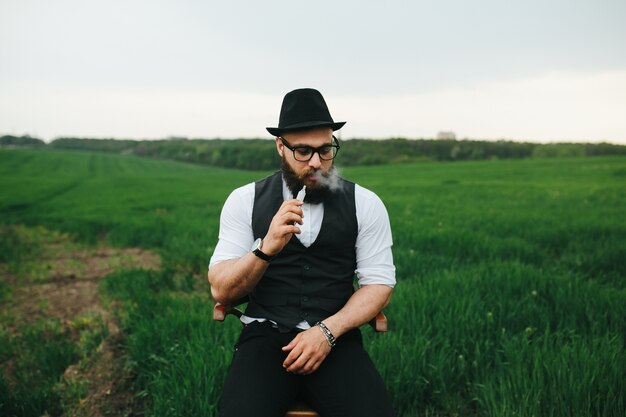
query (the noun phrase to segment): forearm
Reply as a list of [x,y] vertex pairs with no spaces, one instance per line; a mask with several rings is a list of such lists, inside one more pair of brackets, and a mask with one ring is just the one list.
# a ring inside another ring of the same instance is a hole
[[242,298],[250,293],[260,280],[268,266],[268,262],[264,261],[250,252],[239,258],[223,261],[211,267],[208,273],[208,279],[211,286],[211,292],[214,299],[221,303],[230,303]]
[[389,304],[393,290],[391,287],[384,285],[366,285],[357,290],[351,297],[346,304],[340,311],[324,320],[323,321],[337,339],[341,335],[370,321],[383,309]]

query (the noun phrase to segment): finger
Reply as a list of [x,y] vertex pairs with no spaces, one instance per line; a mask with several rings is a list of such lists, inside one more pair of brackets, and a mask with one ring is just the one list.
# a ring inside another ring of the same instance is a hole
[[319,367],[321,362],[319,361],[315,361],[311,366],[309,373],[312,373],[316,371]]
[[284,205],[286,206],[281,206],[277,212],[278,213],[292,212],[295,213],[303,213],[303,209],[299,206],[293,205]]
[[281,213],[292,212],[298,214],[302,216],[303,215],[303,211],[301,207],[296,205],[283,205],[277,212],[277,213]]
[[308,372],[309,374],[314,372],[317,371],[326,358],[328,354],[329,353],[323,353],[320,355],[315,355],[307,365],[308,365]]
[[283,363],[283,368],[290,372],[293,365],[298,358],[299,357],[293,354],[294,351],[292,350]]
[[295,212],[301,212],[302,210],[301,205],[302,207],[302,203],[296,200],[294,200],[298,203],[294,203],[286,202],[279,208],[278,212],[292,211]]
[[291,350],[291,351],[283,363],[283,367],[286,368],[290,367],[297,359],[301,356],[302,350],[296,346],[295,348]]
[[313,358],[309,358],[306,362],[302,367],[299,372],[304,375],[307,375],[313,372],[316,368],[316,360]]
[[296,226],[289,224],[291,225],[284,225],[279,228],[278,228],[276,236],[280,236],[283,237],[290,234],[297,233],[295,234],[300,234],[301,232],[300,228]]
[[302,206],[304,203],[303,201],[296,199],[292,199],[284,201],[283,206],[288,205]]
[[301,354],[295,362],[290,366],[288,366],[287,371],[297,373],[304,373],[305,371],[305,367],[307,363],[310,359],[307,354]]
[[[307,375],[311,373],[313,369],[313,365],[314,361],[311,357],[302,361],[302,363],[299,367],[293,371],[302,375]],[[295,367],[299,364],[297,363],[296,363],[292,365]]]
[[297,344],[295,337],[288,345],[282,347],[281,350],[286,352],[287,351],[291,351]]
[[302,216],[299,215],[295,213],[289,212],[285,213],[283,213],[280,217],[280,223],[283,224],[291,224],[295,222],[301,224],[303,223]]
[[291,234],[296,233],[300,233],[300,229],[297,225],[291,224],[286,224],[282,225],[274,225],[270,232],[272,237],[276,239],[281,239]]

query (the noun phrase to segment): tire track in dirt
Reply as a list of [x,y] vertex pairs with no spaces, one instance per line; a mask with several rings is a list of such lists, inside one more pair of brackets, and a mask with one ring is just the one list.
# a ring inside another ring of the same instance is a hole
[[[137,248],[112,248],[101,245],[94,248],[80,247],[65,235],[56,234],[56,239],[43,243],[42,252],[35,262],[28,264],[27,273],[20,276],[12,276],[4,271],[5,281],[11,284],[12,289],[9,310],[13,317],[15,329],[42,319],[58,319],[65,328],[70,328],[74,320],[87,315],[102,318],[108,330],[108,335],[88,360],[69,366],[64,373],[61,384],[84,383],[87,387],[87,392],[78,403],[68,405],[65,416],[129,416],[142,415],[143,406],[132,392],[133,375],[125,366],[127,360],[124,348],[124,337],[114,316],[102,305],[98,292],[98,284],[100,280],[116,270],[132,268],[159,269],[161,265],[160,257],[152,252]],[[4,370],[12,368],[10,362],[3,365]]]

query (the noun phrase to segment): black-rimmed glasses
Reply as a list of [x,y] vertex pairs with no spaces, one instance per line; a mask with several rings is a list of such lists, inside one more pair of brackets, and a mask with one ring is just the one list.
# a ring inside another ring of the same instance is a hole
[[325,161],[334,159],[340,148],[338,140],[333,134],[332,138],[335,144],[330,144],[315,148],[308,146],[291,146],[281,135],[279,137],[285,147],[286,147],[292,151],[295,159],[301,162],[306,162],[310,161],[315,153],[318,153],[320,159]]

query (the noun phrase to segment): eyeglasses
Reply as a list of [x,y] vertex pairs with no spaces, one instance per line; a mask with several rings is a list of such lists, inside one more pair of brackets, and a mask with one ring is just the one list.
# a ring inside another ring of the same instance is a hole
[[291,146],[281,135],[279,137],[285,147],[286,147],[292,151],[295,159],[301,162],[306,162],[310,161],[315,153],[318,153],[320,159],[326,161],[334,159],[340,148],[338,140],[333,134],[332,138],[335,144],[325,145],[315,148],[308,146]]

